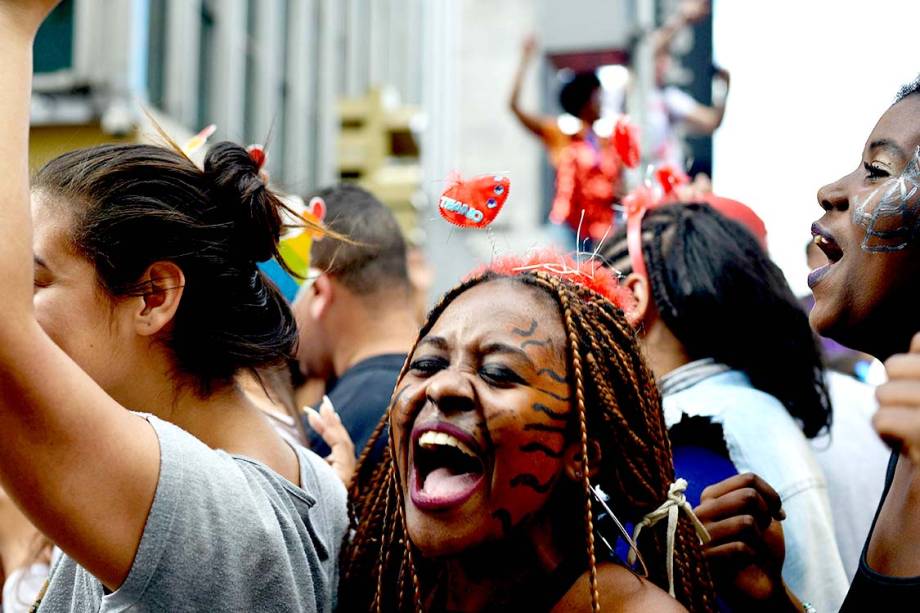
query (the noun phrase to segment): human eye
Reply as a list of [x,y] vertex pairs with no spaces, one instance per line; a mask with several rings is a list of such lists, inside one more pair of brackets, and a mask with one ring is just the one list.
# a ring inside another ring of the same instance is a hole
[[866,178],[871,181],[891,177],[890,173],[885,166],[877,162],[868,163],[864,161],[863,166],[867,174]]
[[431,356],[424,356],[413,360],[410,364],[410,370],[416,374],[425,376],[429,376],[440,370],[446,368],[447,364],[447,360],[443,358]]
[[509,367],[499,364],[484,364],[480,370],[480,376],[490,384],[498,386],[508,386],[525,383],[524,379]]

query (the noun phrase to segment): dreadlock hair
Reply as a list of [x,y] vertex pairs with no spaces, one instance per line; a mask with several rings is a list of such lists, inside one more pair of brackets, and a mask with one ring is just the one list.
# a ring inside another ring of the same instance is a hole
[[[823,378],[820,352],[805,313],[792,293],[782,273],[747,229],[704,204],[675,204],[649,210],[642,222],[642,254],[648,273],[651,296],[663,322],[682,344],[691,360],[712,358],[746,374],[754,387],[777,398],[800,426],[806,437],[813,438],[831,423],[831,406]],[[632,272],[625,231],[617,234],[601,255],[609,265],[624,274]],[[782,365],[783,377],[776,377],[777,365]]]
[[[634,523],[664,502],[675,474],[656,383],[641,357],[633,332],[620,309],[598,293],[564,278],[541,271],[531,271],[511,276],[490,271],[474,276],[446,294],[432,310],[418,337],[423,339],[451,302],[474,286],[497,279],[505,279],[541,290],[556,304],[566,333],[567,367],[575,423],[570,424],[581,445],[581,500],[571,500],[573,512],[581,505],[590,573],[592,610],[600,611],[590,477],[592,469],[598,469],[594,480],[610,497],[610,502],[623,520]],[[350,492],[349,512],[353,533],[341,556],[342,578],[339,603],[348,611],[422,611],[423,599],[437,586],[425,579],[434,575],[433,561],[424,560],[409,539],[392,436],[381,462],[368,461],[369,454],[388,422],[389,410],[359,459]],[[715,610],[714,592],[707,566],[703,560],[698,538],[687,517],[680,517],[675,542],[675,592],[678,600],[691,611],[707,612]],[[668,584],[665,561],[666,536],[660,524],[638,543],[652,582],[666,590]],[[598,466],[590,466],[589,440],[598,443],[603,452]],[[408,360],[398,379],[407,373]]]

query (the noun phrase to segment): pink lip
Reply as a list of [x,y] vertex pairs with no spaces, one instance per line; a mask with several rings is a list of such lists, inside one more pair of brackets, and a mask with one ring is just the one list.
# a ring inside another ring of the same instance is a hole
[[[445,496],[435,496],[424,493],[420,488],[423,484],[419,482],[418,471],[413,461],[409,476],[409,489],[410,497],[415,507],[423,511],[440,511],[458,507],[467,501],[480,487],[484,482],[484,473],[470,482],[469,486],[453,495]],[[411,437],[413,447],[421,435],[427,432],[442,432],[449,434],[469,447],[473,452],[482,457],[481,447],[472,435],[460,428],[450,423],[438,421],[414,426]]]

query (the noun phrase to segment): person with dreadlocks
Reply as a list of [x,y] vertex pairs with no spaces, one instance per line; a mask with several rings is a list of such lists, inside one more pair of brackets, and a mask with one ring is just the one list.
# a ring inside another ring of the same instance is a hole
[[[619,232],[602,253],[610,266],[626,275],[625,284],[637,298],[631,317],[640,331],[641,343],[661,389],[665,419],[671,431],[677,470],[696,486],[688,494],[695,504],[702,489],[735,473],[756,472],[776,488],[788,517],[784,523],[786,557],[783,575],[794,591],[817,603],[822,611],[836,610],[845,595],[847,580],[835,539],[825,478],[807,442],[830,424],[831,410],[822,376],[819,352],[806,318],[781,273],[748,229],[704,204],[673,204],[649,208],[642,219],[637,241],[630,241],[629,231]],[[683,453],[684,446],[702,447],[730,459],[729,472],[712,460],[700,464],[696,456]],[[722,526],[713,530],[714,544],[729,536]]]
[[[554,254],[498,262],[449,291],[430,314],[399,378],[388,413],[362,455],[349,493],[353,536],[343,549],[340,605],[350,611],[486,610],[569,611],[714,611],[714,594],[691,517],[676,516],[679,506],[689,512],[675,477],[657,390],[621,308],[629,298],[610,272],[598,266],[576,265]],[[624,565],[612,562],[603,542],[612,544],[615,534],[598,531],[599,486],[621,521],[648,527],[636,539],[648,576],[640,578]],[[368,451],[387,424],[392,438],[381,463],[368,462]],[[654,517],[675,513],[675,533],[654,522]]]

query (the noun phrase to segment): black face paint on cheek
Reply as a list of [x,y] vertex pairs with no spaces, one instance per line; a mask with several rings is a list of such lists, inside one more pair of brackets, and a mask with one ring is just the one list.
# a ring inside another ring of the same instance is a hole
[[529,337],[533,335],[537,329],[538,323],[536,319],[533,319],[528,329],[523,329],[515,327],[512,328],[512,333],[519,336],[524,337]]
[[541,368],[537,373],[538,376],[545,375],[559,383],[566,384],[566,381],[565,377],[554,370],[549,368]]
[[537,412],[542,413],[555,420],[567,420],[568,414],[563,412],[559,412],[553,411],[545,405],[540,403],[534,403],[532,406],[533,410]]
[[552,342],[552,338],[548,338],[542,341],[538,340],[529,340],[525,341],[519,346],[522,350],[529,346],[532,346],[550,347]]
[[902,250],[914,242],[920,232],[920,146],[918,146],[913,157],[899,176],[888,181],[871,192],[865,198],[855,197],[852,218],[854,223],[865,228],[866,232],[861,245],[862,249],[870,253],[884,253]]
[[546,483],[541,484],[535,475],[528,473],[523,473],[512,478],[510,482],[511,487],[517,487],[522,486],[529,487],[542,494],[548,492],[551,488],[555,480],[555,477],[550,477]]
[[539,423],[532,423],[524,425],[523,430],[528,431],[535,431],[555,433],[565,436],[567,430],[563,427],[559,427],[551,425]]
[[509,536],[512,528],[510,512],[504,508],[500,508],[492,513],[492,517],[500,522],[502,526],[503,537]]
[[[407,383],[395,393],[390,405],[390,426],[394,429],[404,429],[410,422],[412,417],[408,411],[401,411],[400,406],[403,402],[404,396],[409,392],[412,385]],[[395,417],[396,423],[392,421]]]
[[552,458],[562,458],[564,453],[564,449],[556,451],[541,443],[537,442],[531,442],[520,447],[521,451],[526,453],[537,452],[542,453]]
[[563,402],[570,402],[570,396],[563,396],[546,389],[540,388],[533,388],[537,391],[544,394]]
[[406,392],[410,386],[410,384],[406,384],[400,389],[396,393],[391,401],[391,406],[396,407],[401,401],[403,396]]

